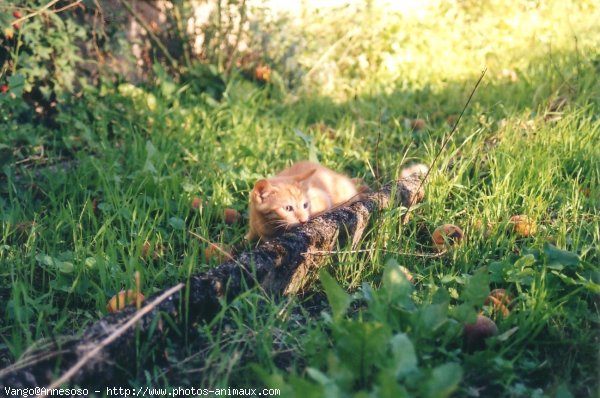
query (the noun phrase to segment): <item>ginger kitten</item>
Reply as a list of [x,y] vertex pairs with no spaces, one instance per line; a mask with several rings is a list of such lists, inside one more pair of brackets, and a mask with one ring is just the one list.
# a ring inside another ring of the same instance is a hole
[[359,191],[352,180],[346,176],[335,172],[317,163],[306,161],[300,161],[273,177],[257,181],[250,195],[249,216],[250,229],[245,238],[251,241],[261,238],[270,238],[294,225],[306,223],[311,216],[321,213],[341,204],[359,199]]

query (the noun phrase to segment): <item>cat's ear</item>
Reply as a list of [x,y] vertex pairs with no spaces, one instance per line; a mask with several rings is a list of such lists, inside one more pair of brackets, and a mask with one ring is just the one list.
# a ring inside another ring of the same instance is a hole
[[257,202],[262,203],[274,190],[273,186],[265,179],[261,179],[256,182],[253,189],[252,194],[254,198],[255,198]]
[[313,175],[317,170],[318,169],[315,168],[311,169],[307,172],[297,175],[293,177],[294,179],[295,180],[299,182],[304,181]]

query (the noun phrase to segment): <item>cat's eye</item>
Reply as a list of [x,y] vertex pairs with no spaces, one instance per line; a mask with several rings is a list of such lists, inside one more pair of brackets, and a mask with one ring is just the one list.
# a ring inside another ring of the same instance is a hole
[[290,205],[286,205],[284,209],[289,212],[293,211],[293,207]]
[[306,209],[308,208],[308,202],[306,202],[303,204],[303,208]]

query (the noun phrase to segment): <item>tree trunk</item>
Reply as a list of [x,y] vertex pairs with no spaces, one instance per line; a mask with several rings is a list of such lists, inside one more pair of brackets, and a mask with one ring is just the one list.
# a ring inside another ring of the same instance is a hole
[[[197,322],[212,319],[221,308],[220,300],[233,298],[245,290],[259,284],[267,294],[293,294],[301,288],[307,273],[323,264],[327,258],[322,252],[335,250],[338,246],[357,243],[361,238],[370,218],[380,209],[400,204],[409,207],[423,198],[422,183],[417,174],[384,186],[380,191],[368,195],[363,199],[315,218],[304,225],[296,227],[276,238],[260,244],[256,249],[243,253],[211,270],[191,277],[186,287],[171,295],[143,316],[138,322],[92,357],[70,378],[68,384],[100,389],[121,379],[126,372],[134,367],[137,343],[155,344],[160,342],[172,328],[173,323],[163,321],[165,316],[170,317],[179,328],[184,328]],[[27,352],[16,364],[0,371],[0,391],[4,392],[5,388],[44,387],[63,374],[137,313],[135,307],[129,307],[115,314],[109,314],[92,325],[79,338],[55,339],[51,342],[42,344],[32,352]],[[146,299],[145,305],[168,290],[164,291]]]

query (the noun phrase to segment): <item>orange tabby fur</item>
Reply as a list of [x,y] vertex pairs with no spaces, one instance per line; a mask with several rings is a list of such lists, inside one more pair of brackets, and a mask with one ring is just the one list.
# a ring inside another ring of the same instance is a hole
[[300,161],[273,177],[257,181],[250,195],[249,216],[250,231],[245,237],[249,240],[255,240],[259,238],[269,238],[293,225],[306,223],[311,216],[328,210],[333,207],[359,198],[359,191],[354,183],[349,177],[335,172],[317,163],[306,161]]

